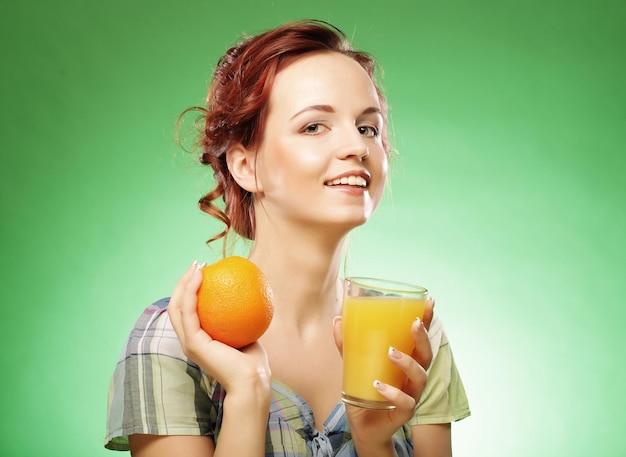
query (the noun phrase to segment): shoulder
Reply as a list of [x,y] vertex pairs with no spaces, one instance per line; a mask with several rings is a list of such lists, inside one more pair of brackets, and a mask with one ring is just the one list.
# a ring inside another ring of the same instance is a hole
[[449,344],[447,336],[442,323],[439,317],[435,314],[433,317],[431,324],[428,330],[428,333],[432,351],[433,353],[433,360],[436,358],[440,349],[441,348]]
[[188,360],[183,352],[175,332],[171,324],[167,310],[170,298],[166,297],[152,304],[145,309],[140,316],[133,327],[120,357],[119,363],[135,355],[161,354],[169,356],[179,360]]
[[417,407],[415,416],[409,423],[410,425],[447,423],[459,420],[470,415],[469,404],[463,384],[455,362],[451,347],[443,325],[439,317],[435,315],[428,331],[433,355],[433,359],[428,370],[428,380]]
[[132,434],[165,435],[209,435],[213,433],[217,410],[211,398],[215,385],[199,367],[185,356],[167,313],[168,297],[154,303],[145,309],[136,322],[131,331],[112,376],[109,389],[106,448],[128,450],[128,436]]

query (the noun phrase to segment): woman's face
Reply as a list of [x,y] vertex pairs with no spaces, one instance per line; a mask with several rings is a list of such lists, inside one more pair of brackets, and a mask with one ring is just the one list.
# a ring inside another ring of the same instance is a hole
[[263,138],[256,155],[256,173],[259,191],[254,198],[263,206],[257,207],[256,218],[268,216],[273,223],[279,218],[307,227],[327,227],[331,224],[347,229],[363,224],[371,215],[381,199],[387,174],[387,155],[383,148],[381,135],[385,125],[376,88],[365,70],[356,61],[337,53],[314,53],[296,60],[278,73],[270,95],[268,112]]

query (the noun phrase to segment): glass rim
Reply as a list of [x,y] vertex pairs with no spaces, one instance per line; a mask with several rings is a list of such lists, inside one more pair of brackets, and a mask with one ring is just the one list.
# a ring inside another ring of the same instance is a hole
[[367,288],[374,288],[382,291],[395,292],[404,292],[425,294],[428,293],[428,289],[422,286],[402,281],[392,280],[381,278],[358,276],[352,276],[344,278],[344,284],[348,282]]

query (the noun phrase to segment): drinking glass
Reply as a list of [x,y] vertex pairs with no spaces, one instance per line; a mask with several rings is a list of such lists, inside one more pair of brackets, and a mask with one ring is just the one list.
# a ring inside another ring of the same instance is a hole
[[391,363],[388,357],[389,346],[407,354],[412,354],[415,343],[410,330],[412,323],[418,318],[423,319],[428,290],[416,285],[390,280],[361,277],[349,277],[344,280],[344,287],[342,311],[343,339],[343,370],[342,399],[345,403],[365,408],[380,409],[391,409],[395,407],[381,396],[372,384],[376,380],[400,388],[404,378],[404,372]]

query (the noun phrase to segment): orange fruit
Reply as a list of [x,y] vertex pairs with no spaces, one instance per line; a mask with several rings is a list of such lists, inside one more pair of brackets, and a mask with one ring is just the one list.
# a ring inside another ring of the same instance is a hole
[[214,339],[236,348],[240,348],[252,343],[262,336],[269,326],[274,312],[273,294],[265,277],[260,269],[252,262],[247,259],[237,256],[231,256],[202,268],[203,280],[197,294],[197,311],[202,329]]

